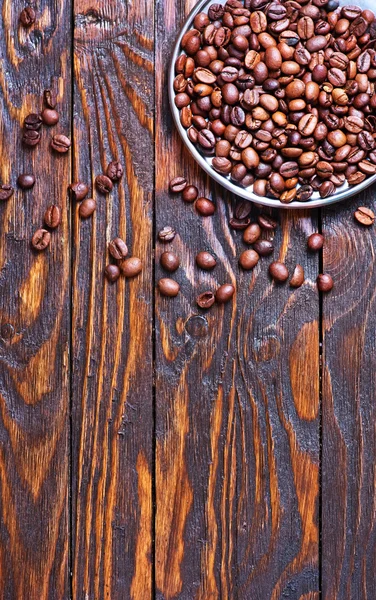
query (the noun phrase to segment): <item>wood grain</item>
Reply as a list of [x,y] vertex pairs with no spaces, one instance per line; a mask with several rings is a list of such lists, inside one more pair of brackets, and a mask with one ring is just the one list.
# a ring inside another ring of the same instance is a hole
[[[307,278],[305,285],[297,291],[271,284],[267,273],[268,259],[262,259],[253,273],[240,272],[237,261],[243,245],[240,234],[229,229],[228,221],[233,209],[234,199],[209,182],[188,156],[173,127],[166,98],[166,71],[173,41],[193,3],[157,3],[156,67],[156,230],[165,225],[174,225],[179,233],[170,245],[180,256],[182,266],[174,276],[182,288],[177,299],[156,298],[156,592],[158,600],[202,600],[227,599],[278,600],[282,598],[306,600],[318,597],[319,417],[319,300],[314,283],[318,270],[318,256],[306,255],[306,237],[316,226],[316,214],[280,212],[280,226],[275,237],[275,257],[285,261],[291,271],[298,261],[304,266]],[[196,214],[193,207],[168,194],[167,183],[171,177],[182,174],[199,187],[200,194],[208,194],[217,202],[216,218],[204,219]],[[203,313],[195,306],[195,296],[206,289],[213,289],[225,282],[236,284],[237,292],[233,303]],[[193,259],[199,250],[211,250],[217,255],[218,265],[212,273],[198,272]],[[157,260],[164,248],[156,244],[156,279],[164,275]]]
[[[60,600],[69,596],[68,484],[69,450],[69,340],[70,322],[69,299],[69,275],[70,253],[68,208],[66,200],[66,190],[70,175],[70,155],[58,156],[50,151],[49,144],[52,132],[70,133],[70,57],[67,43],[71,38],[70,1],[39,2],[36,23],[28,31],[19,26],[19,14],[25,4],[19,0],[5,0],[2,4],[0,23],[0,178],[2,183],[10,183],[15,189],[14,197],[0,205],[0,413],[0,547],[1,599]],[[23,147],[21,141],[23,120],[28,113],[41,111],[43,103],[43,89],[51,87],[58,92],[60,122],[53,130],[44,128],[40,145],[31,150]],[[44,253],[32,252],[30,241],[35,230],[43,225],[43,213],[52,201],[62,208],[62,224],[52,235],[51,245]],[[16,188],[17,176],[23,172],[34,173],[36,180],[34,188],[26,192]]]
[[[78,217],[78,206],[73,206],[74,261],[73,266],[73,413],[72,417],[73,477],[73,598],[149,600],[152,592],[152,474],[153,414],[152,377],[152,273],[153,124],[153,3],[106,1],[95,4],[85,0],[75,0],[74,178],[88,182],[92,189],[96,174],[103,173],[111,159],[119,159],[126,169],[122,181],[107,198],[92,191],[99,207],[92,218],[84,221]],[[104,280],[104,268],[108,261],[107,243],[115,236],[124,238],[131,254],[141,258],[144,266],[143,274],[134,280],[121,279],[114,286]]]
[[376,502],[375,481],[376,432],[375,427],[375,375],[376,371],[375,334],[376,325],[375,306],[376,273],[375,268],[376,236],[374,227],[367,229],[355,223],[353,213],[358,206],[368,206],[375,210],[375,189],[371,188],[350,202],[325,211],[323,218],[323,227],[327,240],[324,255],[324,270],[332,275],[336,285],[331,294],[324,297],[323,306],[324,349],[323,392],[322,526],[323,596],[326,600],[365,600],[374,596],[376,585],[375,556],[376,540],[375,507]]

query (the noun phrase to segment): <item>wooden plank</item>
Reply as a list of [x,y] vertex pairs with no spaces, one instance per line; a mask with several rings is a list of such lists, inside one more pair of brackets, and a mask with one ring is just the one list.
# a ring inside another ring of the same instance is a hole
[[350,202],[328,208],[323,215],[323,228],[326,238],[324,257],[324,270],[333,276],[334,290],[323,298],[324,363],[323,374],[323,394],[322,523],[323,599],[328,600],[358,600],[373,597],[376,586],[375,556],[376,540],[375,515],[376,408],[375,298],[376,280],[375,262],[376,236],[374,227],[367,229],[355,223],[353,213],[358,206],[368,206],[376,210],[375,189],[371,188]]
[[[53,132],[70,133],[70,79],[71,1],[66,0],[56,3],[38,3],[36,23],[26,30],[19,25],[19,14],[26,4],[20,0],[3,0],[0,27],[0,182],[12,184],[16,191],[9,201],[0,203],[0,399],[1,413],[0,436],[0,596],[5,599],[58,600],[69,597],[68,534],[69,512],[68,500],[69,484],[69,339],[70,325],[69,292],[70,239],[69,234],[69,208],[66,201],[66,192],[70,174],[70,155],[55,155],[48,146]],[[43,89],[52,87],[58,92],[58,107],[61,122],[52,130],[44,127],[40,144],[33,149],[26,149],[21,142],[23,120],[28,113],[41,111],[43,106]],[[62,224],[53,234],[50,246],[45,252],[36,253],[31,249],[30,241],[34,231],[43,225],[43,213],[52,201],[62,208]],[[17,176],[23,172],[34,173],[36,180],[34,188],[26,192],[16,187]]]
[[[152,232],[153,164],[153,3],[103,0],[96,8],[87,0],[75,0],[74,179],[86,181],[92,186],[96,175],[104,172],[108,163],[116,157],[126,167],[123,179],[107,199],[93,191],[99,205],[92,219],[81,221],[75,205],[73,227],[75,253],[73,268],[73,474],[73,599],[98,598],[147,600],[152,594],[152,459],[153,437],[152,358]],[[144,266],[142,275],[132,280],[121,279],[113,286],[104,280],[104,268],[108,260],[107,243],[117,235],[126,240],[131,254],[141,258]]]
[[[229,229],[227,224],[233,200],[210,183],[188,156],[173,127],[166,95],[166,68],[171,52],[171,44],[194,2],[172,3],[157,3],[156,72],[156,226],[174,225],[179,233],[170,245],[181,257],[181,268],[173,275],[182,287],[177,299],[156,298],[156,593],[159,600],[249,599],[260,600],[284,598],[306,600],[318,597],[319,412],[319,304],[315,281],[318,271],[318,256],[306,253],[306,237],[316,226],[316,215],[281,212],[281,225],[275,237],[275,256],[285,261],[291,270],[298,261],[305,267],[307,283],[297,291],[271,284],[267,272],[268,259],[263,259],[253,273],[241,273],[236,263],[243,245],[240,234]],[[168,195],[168,179],[181,174],[197,185],[202,195],[211,194],[217,205],[217,215],[210,220],[199,217],[192,206]],[[194,297],[207,288],[214,289],[226,281],[237,285],[236,300],[225,307],[214,307],[205,314],[197,309]],[[202,249],[213,249],[219,263],[211,274],[199,272],[194,265],[195,254]],[[156,244],[156,279],[164,276],[157,260],[164,248]]]

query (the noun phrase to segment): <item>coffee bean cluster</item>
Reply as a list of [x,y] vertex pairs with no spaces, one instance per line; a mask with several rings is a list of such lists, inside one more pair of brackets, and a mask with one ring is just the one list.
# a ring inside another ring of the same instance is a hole
[[346,183],[350,186],[357,185],[376,172],[376,49],[376,22],[373,12],[353,5],[339,7],[339,0],[285,0],[228,0],[225,5],[211,4],[207,14],[203,12],[196,15],[193,28],[183,36],[181,44],[182,52],[175,64],[175,103],[180,112],[180,119],[189,139],[205,155],[212,158],[212,166],[216,171],[244,188],[253,187],[253,192],[259,196],[279,199],[283,203],[309,201],[316,190],[325,199]]
[[142,272],[142,261],[137,257],[128,257],[128,248],[125,242],[121,238],[117,237],[112,240],[108,245],[108,249],[110,256],[116,261],[112,264],[108,264],[105,269],[105,274],[108,280],[113,283],[119,279],[120,275],[122,275],[127,278],[133,278]]

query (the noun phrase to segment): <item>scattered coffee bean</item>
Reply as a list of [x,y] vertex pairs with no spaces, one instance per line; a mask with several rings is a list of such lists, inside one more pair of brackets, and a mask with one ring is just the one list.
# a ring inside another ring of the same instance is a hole
[[301,286],[304,282],[305,277],[304,274],[304,270],[302,266],[298,264],[295,268],[292,276],[290,280],[290,286],[294,288],[297,288]]
[[332,289],[334,284],[333,283],[332,277],[328,274],[320,274],[317,279],[317,286],[319,291],[322,292],[328,292]]
[[96,209],[96,202],[93,198],[90,198],[86,199],[80,204],[79,209],[79,215],[83,218],[87,218],[91,216],[94,212]]
[[202,197],[197,199],[195,203],[195,207],[198,213],[203,216],[205,217],[213,215],[215,211],[215,204],[207,198]]
[[113,187],[113,184],[110,178],[105,175],[98,175],[95,180],[96,187],[99,192],[103,194],[108,194],[112,191]]
[[259,224],[262,229],[269,230],[275,230],[277,227],[277,222],[273,219],[267,215],[259,215],[257,218]]
[[117,260],[123,260],[128,254],[128,248],[124,241],[121,238],[117,237],[112,240],[108,245],[108,249],[111,256]]
[[42,112],[41,116],[44,124],[48,126],[52,126],[56,125],[59,121],[59,115],[57,111],[53,109],[47,108],[45,108]]
[[236,204],[234,212],[234,216],[236,219],[243,220],[247,219],[251,213],[252,207],[252,203],[249,201],[246,200],[242,201],[238,201]]
[[164,296],[171,297],[175,297],[178,295],[180,288],[179,284],[175,281],[169,278],[163,278],[159,280],[158,285],[159,292]]
[[40,135],[39,131],[33,130],[24,130],[22,138],[23,143],[27,146],[32,147],[36,146],[40,141],[41,136]]
[[61,213],[60,208],[56,205],[50,205],[46,210],[44,216],[44,221],[47,227],[52,228],[52,229],[57,228],[61,221]]
[[261,234],[261,230],[260,226],[256,223],[251,223],[245,230],[243,234],[243,241],[247,244],[254,244],[259,238]]
[[196,186],[191,185],[187,185],[184,189],[182,193],[182,197],[185,202],[193,202],[197,199],[198,195],[198,190]]
[[172,241],[175,237],[176,233],[175,229],[170,226],[166,226],[160,230],[158,234],[158,237],[161,242],[166,243]]
[[269,265],[269,273],[270,275],[276,282],[280,283],[284,282],[288,279],[289,275],[287,268],[285,264],[279,261],[275,261]]
[[260,256],[265,257],[270,255],[274,252],[274,248],[272,243],[270,241],[266,240],[257,240],[253,245],[254,249]]
[[217,263],[215,257],[210,253],[206,251],[202,251],[197,254],[196,259],[196,263],[198,267],[202,269],[207,270],[213,269],[216,265]]
[[64,135],[60,134],[53,136],[53,137],[51,141],[51,148],[57,152],[60,153],[66,153],[68,152],[71,145],[71,142],[69,138]]
[[120,269],[117,265],[111,264],[110,264],[105,267],[105,275],[109,282],[112,283],[116,282],[119,279],[120,275]]
[[24,129],[37,131],[41,128],[42,124],[42,119],[41,115],[34,113],[30,113],[32,114],[27,115],[24,121]]
[[370,226],[374,224],[375,220],[375,215],[373,211],[367,207],[359,207],[355,212],[354,216],[358,223],[359,223],[366,226]]
[[254,268],[257,264],[259,260],[259,256],[257,252],[253,249],[249,249],[244,251],[240,254],[239,261],[240,266],[245,270],[249,270]]
[[308,237],[307,244],[309,250],[314,251],[316,251],[321,250],[324,244],[324,236],[321,234],[317,233],[313,233]]
[[124,260],[119,264],[120,269],[122,274],[127,278],[131,278],[136,276],[141,273],[142,269],[142,263],[140,259],[136,257],[132,257]]
[[232,229],[237,230],[244,230],[248,227],[250,223],[250,219],[249,218],[243,219],[237,219],[233,217],[229,221],[229,225]]
[[28,6],[21,11],[20,16],[20,21],[23,26],[23,27],[28,28],[32,26],[35,22],[36,18],[36,14],[34,9],[32,7]]
[[57,102],[56,95],[52,90],[47,89],[45,90],[44,91],[44,102],[47,108],[54,109],[56,106]]
[[107,177],[112,181],[115,182],[119,182],[123,175],[123,168],[120,162],[118,161],[112,161],[108,166],[106,172]]
[[215,297],[214,293],[210,291],[206,291],[198,296],[196,301],[198,306],[201,308],[206,309],[210,308],[215,302]]
[[40,251],[46,249],[50,242],[51,238],[51,234],[45,229],[41,228],[36,231],[33,236],[31,242],[34,249]]
[[231,284],[223,284],[216,290],[215,294],[215,298],[218,303],[226,303],[231,300],[235,292],[235,287]]
[[174,193],[179,193],[183,191],[187,185],[187,181],[186,178],[182,177],[174,177],[170,182],[169,187],[171,192]]
[[160,258],[160,263],[163,269],[164,269],[169,272],[173,272],[177,270],[179,268],[180,264],[180,260],[178,256],[172,252],[168,251],[164,252],[163,252]]
[[0,184],[0,201],[6,201],[13,195],[14,191],[13,187],[11,186],[6,184],[2,184],[1,186]]
[[33,187],[35,183],[35,179],[34,175],[30,174],[22,174],[18,176],[17,182],[19,186],[23,189],[28,189]]
[[88,192],[88,185],[82,182],[75,182],[71,184],[70,183],[69,188],[71,196],[74,201],[79,201],[83,200],[86,196]]

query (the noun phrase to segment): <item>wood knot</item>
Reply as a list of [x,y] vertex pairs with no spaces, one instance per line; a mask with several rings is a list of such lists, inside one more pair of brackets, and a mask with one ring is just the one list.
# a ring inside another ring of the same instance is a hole
[[9,340],[13,337],[15,333],[14,328],[10,323],[6,323],[1,326],[0,330],[0,334],[1,338],[5,340]]
[[202,316],[198,315],[194,315],[187,320],[185,324],[185,328],[188,334],[192,337],[196,337],[200,338],[205,337],[208,333],[208,322],[206,318]]
[[254,351],[255,359],[258,362],[267,362],[279,355],[280,349],[280,343],[278,339],[274,337],[261,339],[258,344],[256,343]]

